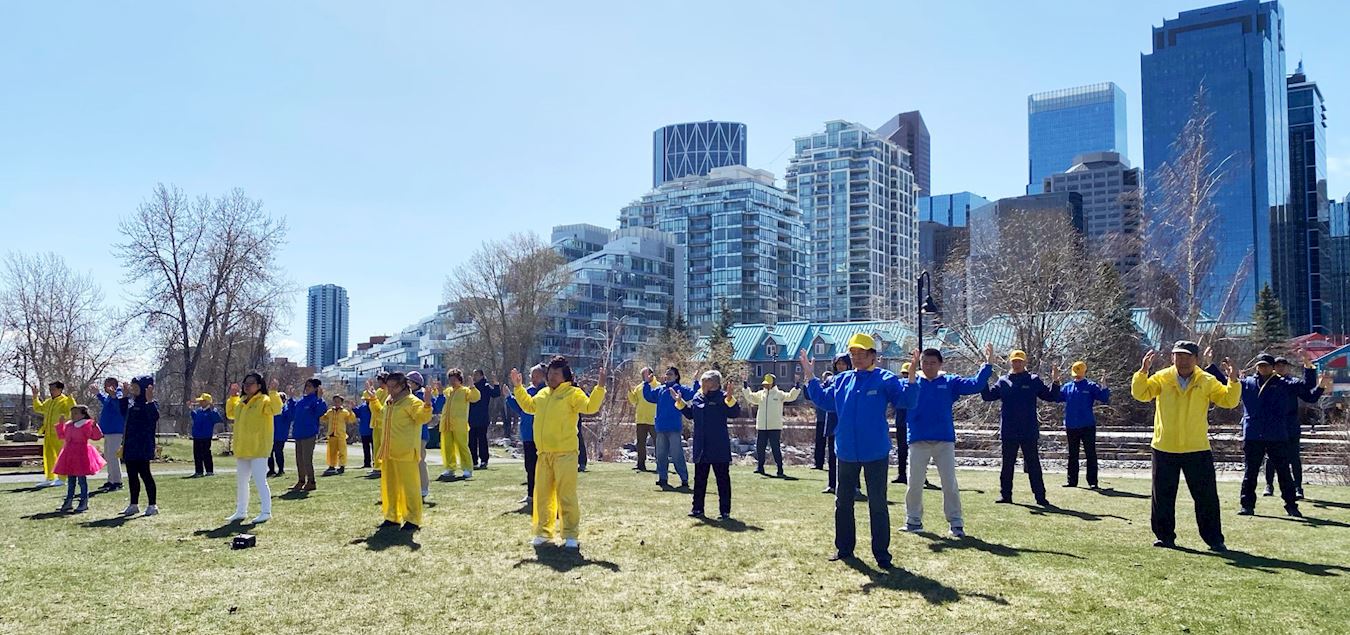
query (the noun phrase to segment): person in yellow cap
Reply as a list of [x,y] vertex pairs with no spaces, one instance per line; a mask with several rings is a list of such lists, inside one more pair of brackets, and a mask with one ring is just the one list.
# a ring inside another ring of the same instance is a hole
[[189,402],[191,422],[190,437],[193,441],[194,471],[192,478],[200,478],[214,475],[213,462],[211,451],[211,444],[216,426],[222,422],[221,414],[213,407],[213,396],[208,393],[202,393],[196,400]]
[[64,443],[57,433],[56,424],[62,420],[69,420],[70,412],[76,401],[71,396],[64,394],[64,382],[54,381],[48,384],[49,396],[48,400],[42,400],[38,386],[32,386],[33,411],[42,416],[42,422],[38,431],[43,437],[43,464],[44,480],[37,485],[43,487],[60,485],[61,481],[54,472],[56,462]]
[[635,408],[635,447],[637,455],[637,463],[633,470],[643,472],[647,471],[646,459],[647,455],[647,441],[649,437],[654,439],[654,428],[657,405],[646,400],[643,395],[643,385],[656,386],[656,381],[653,369],[649,367],[645,367],[641,370],[642,382],[630,389],[627,396],[628,400]]
[[[1029,372],[1026,352],[1014,349],[1009,355],[1010,372],[1004,375],[982,391],[981,396],[985,402],[1000,401],[1000,434],[1002,450],[1002,462],[1000,478],[1000,496],[995,503],[1012,504],[1013,473],[1019,449],[1023,456],[1024,470],[1028,476],[1035,500],[1041,507],[1050,507],[1045,487],[1039,453],[1039,421],[1037,415],[1037,400],[1055,402],[1058,388],[1047,385],[1037,374]],[[1054,370],[1052,384],[1058,384],[1058,370]]]
[[1079,454],[1081,445],[1086,459],[1086,479],[1089,487],[1094,490],[1098,489],[1098,460],[1095,446],[1096,434],[1095,403],[1110,404],[1110,390],[1104,386],[1087,378],[1087,364],[1083,361],[1077,361],[1071,367],[1072,381],[1065,382],[1059,389],[1055,400],[1064,403],[1064,424],[1068,449],[1067,480],[1063,487],[1077,487],[1079,472]]
[[477,403],[481,398],[481,394],[477,387],[471,384],[465,384],[461,369],[452,369],[446,373],[448,385],[441,391],[439,385],[433,386],[433,391],[439,390],[444,403],[439,423],[439,430],[441,442],[441,452],[444,468],[440,478],[449,479],[456,477],[455,470],[462,470],[464,480],[472,478],[473,463],[469,445],[469,416],[470,404]]
[[378,414],[382,418],[380,431],[383,437],[380,445],[381,461],[381,503],[384,520],[379,529],[391,529],[401,527],[405,531],[416,532],[423,523],[423,506],[419,465],[421,458],[421,429],[432,418],[431,391],[424,391],[420,399],[411,392],[411,386],[404,373],[391,373],[385,380],[385,389],[388,395]]
[[356,417],[353,411],[345,407],[345,399],[338,394],[330,398],[331,408],[321,417],[321,421],[327,430],[326,454],[327,468],[324,475],[329,476],[337,474],[344,474],[348,457],[347,438],[348,425],[356,421]]
[[556,523],[561,520],[561,533],[566,549],[579,549],[579,523],[581,514],[577,490],[578,443],[576,428],[579,415],[597,413],[604,401],[607,375],[605,367],[599,369],[597,385],[589,395],[573,384],[574,378],[568,360],[561,356],[554,356],[547,365],[546,387],[531,395],[525,388],[520,370],[513,368],[509,374],[516,403],[525,413],[534,415],[534,436],[539,455],[536,467],[536,485],[532,515],[534,536],[530,544],[541,547],[558,533]]
[[1175,500],[1180,478],[1184,472],[1195,507],[1195,515],[1200,535],[1214,552],[1227,552],[1222,531],[1214,462],[1208,436],[1208,412],[1211,404],[1228,409],[1235,408],[1241,401],[1241,385],[1227,359],[1220,366],[1228,381],[1223,383],[1197,366],[1200,350],[1195,342],[1183,340],[1175,343],[1172,349],[1172,365],[1154,374],[1149,374],[1157,353],[1151,350],[1143,357],[1140,368],[1132,378],[1131,391],[1133,398],[1141,402],[1156,401],[1153,436],[1151,528],[1156,537],[1154,547],[1175,548]]
[[756,420],[757,440],[755,454],[757,465],[756,473],[763,475],[767,447],[772,447],[773,458],[777,469],[776,475],[780,478],[785,477],[781,447],[781,437],[783,426],[783,410],[786,403],[796,400],[801,395],[800,387],[796,386],[786,392],[776,387],[776,377],[772,374],[765,374],[762,383],[762,391],[751,391],[748,386],[742,388],[742,394],[746,401],[757,407]]

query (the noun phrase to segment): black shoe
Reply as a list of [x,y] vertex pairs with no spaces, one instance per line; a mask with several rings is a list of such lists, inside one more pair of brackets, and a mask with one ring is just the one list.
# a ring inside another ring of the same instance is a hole
[[1074,483],[1066,483],[1060,486],[1063,488],[1076,488],[1078,484]]
[[1304,516],[1299,509],[1295,506],[1287,506],[1286,509],[1286,515],[1297,518],[1301,518]]
[[1173,541],[1167,541],[1160,539],[1158,539],[1153,542],[1153,547],[1172,549],[1176,547],[1175,542]]
[[275,477],[278,474],[274,471],[270,471],[270,470],[266,473],[266,477],[269,478]]
[[402,526],[401,530],[409,533],[416,532],[420,530],[419,526],[411,522],[407,522]]
[[377,527],[380,529],[389,529],[401,527],[397,522],[386,520]]
[[1249,516],[1254,515],[1254,509],[1250,508],[1245,508],[1245,507],[1238,510],[1237,515],[1244,516]]
[[721,513],[723,514],[719,514],[719,521],[723,521],[723,522],[731,520],[732,516],[728,513]]
[[878,567],[883,570],[888,571],[892,570],[896,568],[892,560],[887,560],[885,561],[878,561]]
[[766,473],[763,467],[758,467],[760,468],[755,469],[754,472],[756,474],[765,475]]
[[924,480],[924,489],[935,490],[941,489],[927,480]]
[[903,477],[897,477],[891,481],[892,483],[897,484],[903,484],[907,483],[907,479]]
[[1100,488],[1098,484],[1090,484],[1089,487],[1090,489],[1095,491],[1100,490]]
[[345,474],[345,467],[339,467],[337,473],[338,474],[340,475]]
[[995,503],[998,504],[1011,504],[1013,501],[1011,497],[1001,497],[997,499],[996,498]]
[[682,481],[679,487],[679,489],[688,489],[689,487],[688,482],[686,481]]
[[778,472],[777,470],[776,477],[779,478],[786,478],[786,474],[783,470],[779,470]]
[[1209,545],[1209,550],[1216,553],[1225,553],[1229,550],[1224,543],[1218,543]]
[[692,518],[703,518],[705,514],[701,511],[695,511],[697,510],[689,512],[688,516]]
[[1041,498],[1036,501],[1039,506],[1046,508],[1052,508],[1055,506],[1050,502],[1049,502],[1047,498]]
[[203,477],[203,473],[195,473],[188,477],[189,478],[199,478]]
[[1296,500],[1304,500],[1304,493],[1303,488],[1300,486],[1296,488],[1296,497],[1295,495]]
[[851,553],[836,552],[827,559],[832,562],[840,561],[845,560],[850,560],[854,559],[854,555]]
[[661,480],[656,480],[656,485],[660,487],[665,488],[669,487],[669,485],[667,481]]
[[1273,486],[1268,484],[1264,489],[1263,496],[1270,497],[1274,495]]

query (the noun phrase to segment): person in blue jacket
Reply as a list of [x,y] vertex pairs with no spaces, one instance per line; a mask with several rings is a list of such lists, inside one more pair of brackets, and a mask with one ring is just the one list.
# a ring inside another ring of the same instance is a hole
[[95,390],[95,395],[101,405],[97,422],[104,435],[104,456],[107,462],[108,478],[99,490],[112,491],[123,488],[120,452],[124,438],[125,424],[125,414],[129,404],[126,396],[117,379],[106,378],[101,392]]
[[1086,480],[1090,489],[1099,490],[1098,473],[1098,462],[1095,444],[1096,438],[1096,422],[1094,408],[1095,403],[1109,404],[1110,396],[1109,389],[1086,378],[1087,364],[1083,361],[1076,361],[1071,368],[1072,381],[1063,384],[1055,396],[1057,402],[1064,403],[1064,424],[1068,449],[1067,480],[1063,487],[1078,487],[1080,445],[1086,458]]
[[[524,454],[524,463],[527,479],[527,488],[525,496],[518,503],[522,505],[531,505],[535,482],[535,469],[537,464],[538,454],[537,447],[534,441],[533,432],[534,416],[523,411],[512,392],[508,392],[506,398],[506,405],[519,415],[519,432]],[[527,394],[532,397],[546,385],[547,368],[543,363],[534,365],[530,370],[530,384],[526,389]]]
[[[1037,400],[1053,402],[1058,389],[1047,385],[1037,374],[1028,372],[1026,352],[1014,349],[1009,355],[1011,370],[981,392],[981,397],[985,402],[1000,401],[1000,432],[1002,455],[1000,479],[1000,496],[995,503],[1012,504],[1013,475],[1018,452],[1022,453],[1024,464],[1036,502],[1043,507],[1049,507],[1039,455],[1039,423],[1037,415]],[[1058,384],[1057,369],[1051,383]]]
[[363,459],[362,469],[368,469],[372,468],[372,454],[373,432],[371,425],[371,420],[372,414],[368,404],[363,401],[353,411],[357,418],[358,428],[358,433],[362,445]]
[[298,482],[289,489],[296,491],[312,491],[316,489],[316,484],[313,463],[314,451],[321,428],[320,418],[328,409],[328,405],[323,396],[322,381],[316,378],[305,381],[302,398],[292,406],[292,434],[295,440],[296,466]]
[[667,475],[669,465],[673,462],[675,471],[681,481],[680,488],[688,488],[688,476],[683,447],[683,415],[676,406],[674,397],[678,396],[686,402],[691,401],[699,386],[682,386],[680,370],[672,365],[667,370],[664,376],[664,383],[654,386],[650,384],[643,384],[643,399],[657,406],[654,425],[655,435],[655,449],[658,477],[656,484],[663,488],[669,487]]
[[[799,360],[803,377],[809,380],[807,390],[812,401],[839,414],[835,434],[835,450],[839,461],[835,513],[835,552],[829,560],[852,559],[856,540],[854,505],[860,474],[865,477],[869,507],[872,552],[880,568],[889,569],[894,566],[889,552],[890,530],[889,510],[886,495],[889,454],[892,448],[887,407],[911,410],[917,405],[918,390],[912,379],[906,382],[890,371],[877,367],[878,352],[874,338],[860,332],[849,339],[848,347],[853,369],[836,375],[830,386],[826,387],[814,376],[813,365],[806,350],[801,350]],[[912,364],[918,364],[918,354],[916,350]]]
[[952,406],[963,396],[981,394],[992,374],[993,349],[991,344],[985,344],[986,362],[975,377],[967,378],[943,373],[944,358],[940,350],[931,348],[923,351],[918,375],[918,404],[909,413],[906,420],[909,445],[909,477],[905,501],[906,519],[905,532],[923,531],[923,482],[930,461],[936,464],[940,478],[944,511],[952,536],[958,538],[965,536],[961,505],[955,469],[955,431]]
[[[826,438],[827,486],[821,493],[832,495],[836,493],[838,457],[835,452],[835,438],[838,422],[838,414],[831,410],[827,410],[824,433]],[[832,383],[837,375],[853,369],[850,356],[846,353],[835,357],[831,365],[832,371],[828,371],[821,376],[822,387],[828,388]],[[865,501],[867,499],[860,487],[855,493],[855,500]]]
[[475,464],[475,469],[486,469],[489,461],[489,446],[488,439],[490,423],[490,404],[492,399],[502,397],[501,383],[495,382],[490,383],[481,369],[473,370],[473,376],[474,384],[480,394],[480,399],[476,402],[470,403],[468,416],[469,430],[469,446],[472,459]]
[[[277,392],[283,405],[282,412],[273,417],[273,445],[268,460],[268,467],[267,478],[284,476],[285,454],[284,456],[285,445],[291,434],[291,423],[293,418],[295,401],[289,398],[285,392]],[[277,387],[277,381],[273,379],[269,381],[271,390],[275,391]]]
[[[1284,453],[1289,464],[1295,491],[1296,499],[1303,499],[1301,452],[1301,423],[1299,413],[1299,400],[1315,404],[1329,386],[1329,376],[1323,378],[1323,382],[1319,385],[1315,369],[1311,361],[1305,354],[1303,360],[1303,377],[1295,377],[1291,371],[1289,361],[1283,357],[1275,357],[1275,371],[1292,389],[1285,397],[1285,418],[1287,435],[1286,446]],[[1275,468],[1271,461],[1267,459],[1265,473],[1266,488],[1264,495],[1269,496],[1273,495],[1273,485],[1275,478]]]
[[189,478],[198,478],[214,475],[213,462],[211,451],[211,442],[217,425],[221,423],[223,419],[219,411],[213,407],[213,396],[207,393],[202,393],[196,400],[188,404],[192,409],[190,413],[191,419],[190,437],[193,441],[194,459],[194,474]]
[[731,486],[729,468],[731,457],[730,439],[727,424],[729,419],[741,417],[741,409],[732,396],[722,390],[723,378],[718,370],[709,370],[700,377],[701,387],[690,402],[684,401],[677,388],[670,388],[676,406],[684,416],[693,422],[693,438],[691,455],[695,465],[695,478],[690,517],[703,518],[709,470],[714,473],[718,490],[719,502],[719,519],[725,521],[731,519]]
[[1253,515],[1256,501],[1256,486],[1263,458],[1272,466],[1277,474],[1286,512],[1289,516],[1300,517],[1288,456],[1288,433],[1286,421],[1287,402],[1300,387],[1275,373],[1275,356],[1263,352],[1256,359],[1256,374],[1240,377],[1239,382],[1241,387],[1244,472],[1240,488],[1239,515]]

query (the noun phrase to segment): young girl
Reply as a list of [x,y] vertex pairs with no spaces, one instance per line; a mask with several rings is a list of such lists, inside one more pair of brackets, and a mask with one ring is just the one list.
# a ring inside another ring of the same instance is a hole
[[148,499],[148,505],[144,513],[145,517],[159,514],[156,502],[156,485],[150,470],[150,462],[155,458],[157,424],[159,417],[158,405],[154,398],[154,379],[150,376],[141,376],[132,380],[130,387],[132,401],[127,411],[123,455],[130,482],[130,503],[121,515],[130,516],[140,513],[139,501],[142,484],[144,484]]
[[62,420],[56,424],[56,434],[64,443],[54,468],[56,475],[67,476],[67,494],[58,512],[70,512],[77,480],[80,490],[80,502],[78,507],[74,509],[74,513],[82,513],[88,510],[88,492],[87,477],[100,471],[107,464],[96,447],[88,442],[101,439],[103,434],[97,423],[89,417],[88,408],[82,405],[74,405],[71,410],[72,421]]

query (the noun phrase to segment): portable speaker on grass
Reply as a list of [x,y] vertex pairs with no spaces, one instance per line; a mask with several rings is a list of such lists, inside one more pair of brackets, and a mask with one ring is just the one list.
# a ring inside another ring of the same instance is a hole
[[241,549],[250,548],[256,546],[256,536],[252,534],[239,534],[233,538],[231,546],[232,549]]

